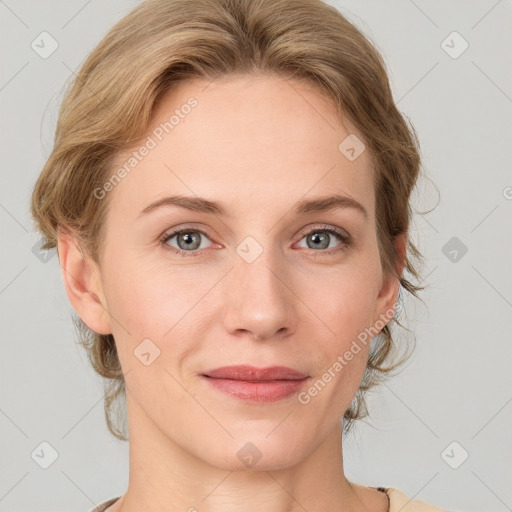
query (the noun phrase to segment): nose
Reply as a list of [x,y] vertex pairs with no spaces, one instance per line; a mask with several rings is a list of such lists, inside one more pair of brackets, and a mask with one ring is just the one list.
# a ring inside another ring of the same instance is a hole
[[239,336],[247,336],[258,341],[286,337],[295,331],[296,317],[296,298],[293,293],[293,284],[291,274],[284,262],[278,262],[269,249],[264,251],[256,260],[249,263],[241,257],[235,254],[234,267],[224,285],[225,296],[227,301],[224,320],[227,331],[231,334]]

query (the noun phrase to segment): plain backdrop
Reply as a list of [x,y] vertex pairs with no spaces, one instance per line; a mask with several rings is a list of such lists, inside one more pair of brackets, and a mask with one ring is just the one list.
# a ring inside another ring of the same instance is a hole
[[[333,4],[362,29],[384,55],[398,108],[412,120],[421,141],[424,169],[439,191],[427,180],[421,180],[415,198],[415,209],[435,208],[428,216],[415,215],[411,231],[426,259],[422,275],[427,288],[422,296],[426,304],[408,303],[408,325],[416,335],[416,352],[402,372],[369,397],[370,415],[345,442],[344,455],[347,478],[366,485],[396,487],[411,496],[450,510],[498,512],[512,511],[512,371],[512,174],[511,170],[512,84],[512,2],[508,0],[393,0],[341,0]],[[132,0],[45,0],[4,0],[0,2],[2,56],[0,64],[1,138],[0,219],[2,234],[0,273],[1,335],[0,379],[0,512],[89,511],[98,503],[125,492],[128,480],[128,446],[109,435],[104,419],[101,384],[78,345],[55,251],[41,256],[29,213],[29,200],[34,183],[51,151],[56,117],[63,87],[111,26],[139,2]],[[43,36],[59,46],[45,59],[32,47]]]

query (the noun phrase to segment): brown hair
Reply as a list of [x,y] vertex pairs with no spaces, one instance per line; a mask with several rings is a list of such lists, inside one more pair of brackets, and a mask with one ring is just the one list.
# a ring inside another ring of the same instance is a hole
[[[360,132],[371,156],[376,194],[376,219],[382,268],[385,276],[395,273],[400,256],[394,244],[397,235],[407,233],[407,251],[404,271],[416,279],[420,277],[410,257],[421,263],[423,258],[408,234],[412,212],[409,200],[420,171],[419,143],[413,126],[406,122],[394,103],[382,57],[366,37],[337,10],[319,0],[145,0],[115,25],[88,57],[67,90],[60,108],[53,149],[35,185],[31,202],[32,216],[45,241],[43,249],[56,248],[58,228],[70,229],[94,261],[101,261],[102,234],[108,201],[98,199],[92,192],[105,183],[117,155],[145,135],[156,100],[176,83],[194,77],[210,79],[223,75],[267,73],[306,80],[316,85],[336,106],[339,117],[346,116]],[[124,380],[113,336],[99,334],[89,330],[79,317],[74,317],[81,340],[95,371],[105,379],[105,414],[109,431],[120,440],[128,439],[116,425],[114,411],[117,399],[125,393]],[[390,323],[399,321],[395,317],[374,340],[361,386],[344,416],[344,434],[349,431],[353,422],[368,415],[364,394],[409,358],[397,359]],[[402,273],[399,287],[418,298],[417,292],[424,288],[410,282]]]

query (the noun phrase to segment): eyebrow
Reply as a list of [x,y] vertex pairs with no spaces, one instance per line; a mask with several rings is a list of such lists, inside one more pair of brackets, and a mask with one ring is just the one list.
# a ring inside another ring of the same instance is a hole
[[[144,216],[162,207],[178,207],[192,211],[223,216],[227,216],[227,210],[222,203],[208,200],[200,197],[186,196],[170,196],[161,199],[149,205],[141,211],[138,217]],[[297,215],[305,215],[310,213],[323,212],[335,209],[353,208],[363,214],[366,219],[368,219],[368,212],[361,203],[350,197],[337,194],[330,196],[320,197],[312,199],[299,201],[294,207],[292,211]]]

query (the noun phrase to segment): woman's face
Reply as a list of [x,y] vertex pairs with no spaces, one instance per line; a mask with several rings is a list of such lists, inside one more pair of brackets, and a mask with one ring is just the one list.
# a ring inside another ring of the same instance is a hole
[[[398,288],[397,279],[383,280],[375,225],[375,196],[368,152],[358,145],[356,131],[338,124],[333,105],[310,85],[274,76],[244,77],[206,81],[183,82],[159,101],[146,136],[129,154],[122,155],[111,172],[119,177],[95,193],[111,203],[106,221],[104,251],[95,291],[110,316],[83,313],[84,322],[99,332],[113,332],[126,381],[131,421],[152,426],[164,439],[216,467],[243,469],[245,455],[260,457],[257,468],[286,467],[306,457],[336,428],[359,387],[368,357],[371,337],[390,320]],[[288,381],[280,384],[292,394],[280,397],[275,384],[244,384],[241,396],[220,390],[205,373],[214,368],[245,364],[259,368],[286,366],[308,376],[296,389]],[[315,201],[336,196],[350,199],[315,209]],[[152,204],[180,195],[181,206],[172,203],[151,209]],[[172,235],[178,229],[186,229],[188,234]]]

